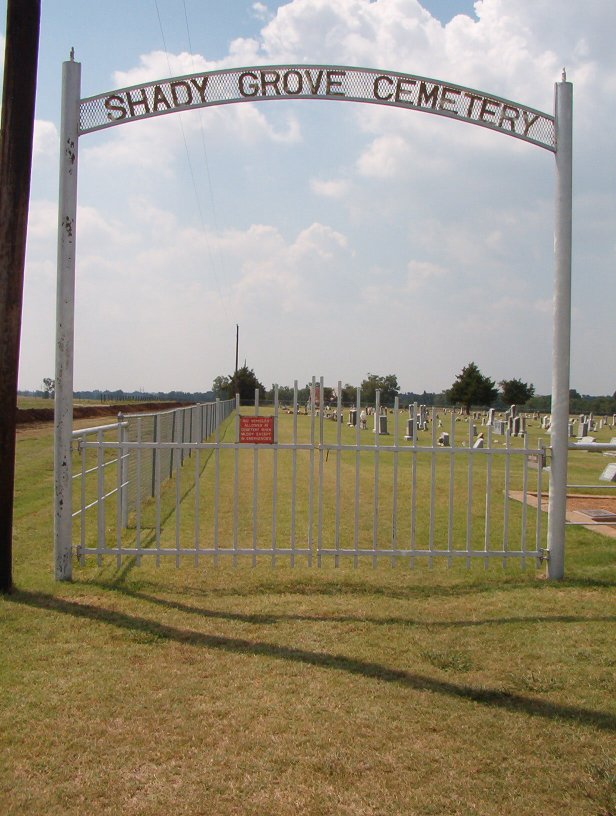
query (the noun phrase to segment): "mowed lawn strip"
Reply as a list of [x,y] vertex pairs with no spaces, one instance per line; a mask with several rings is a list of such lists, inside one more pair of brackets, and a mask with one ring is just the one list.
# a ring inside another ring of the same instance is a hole
[[15,533],[15,593],[0,600],[3,658],[0,662],[0,807],[5,814],[312,814],[612,814],[615,806],[616,676],[616,556],[611,540],[578,528],[567,530],[566,582],[546,583],[534,569],[511,567],[435,563],[431,570],[418,558],[415,570],[387,564],[334,567],[330,558],[321,569],[244,561],[234,569],[227,559],[175,566],[170,559],[157,568],[153,562],[76,566],[71,584],[52,581],[51,427],[19,434]]

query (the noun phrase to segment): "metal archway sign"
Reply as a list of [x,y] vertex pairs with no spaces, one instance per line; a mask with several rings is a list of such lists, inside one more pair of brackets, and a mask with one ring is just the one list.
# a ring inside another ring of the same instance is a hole
[[471,88],[409,74],[361,68],[321,65],[258,66],[198,73],[141,84],[82,99],[80,91],[81,64],[71,59],[63,64],[63,73],[58,230],[58,258],[54,469],[55,478],[54,554],[56,579],[71,579],[71,524],[72,520],[71,461],[73,378],[75,259],[78,158],[78,145],[80,136],[126,123],[182,111],[234,103],[285,100],[325,100],[369,103],[429,113],[477,125],[533,144],[556,154],[555,266],[553,306],[552,433],[547,551],[547,577],[560,580],[564,575],[564,549],[568,440],[571,286],[572,159],[572,85],[563,74],[561,82],[555,84],[555,109],[553,115]]

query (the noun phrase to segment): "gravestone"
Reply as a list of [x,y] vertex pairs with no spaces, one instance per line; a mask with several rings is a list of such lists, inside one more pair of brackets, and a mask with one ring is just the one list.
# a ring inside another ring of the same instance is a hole
[[380,415],[374,414],[374,427],[373,432],[380,435],[388,435],[387,426],[387,416],[382,414]]
[[602,481],[616,482],[616,462],[612,462],[607,465],[602,473],[598,478]]

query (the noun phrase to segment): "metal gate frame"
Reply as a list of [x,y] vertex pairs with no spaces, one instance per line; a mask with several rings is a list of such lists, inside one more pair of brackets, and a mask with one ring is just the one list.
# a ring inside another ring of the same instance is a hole
[[425,112],[467,122],[522,140],[554,153],[556,167],[553,313],[551,458],[548,511],[547,574],[550,579],[563,579],[567,475],[571,313],[572,174],[572,109],[573,89],[563,70],[562,81],[555,84],[554,116],[481,91],[414,75],[338,66],[292,65],[220,70],[163,80],[81,99],[81,65],[72,58],[63,64],[58,231],[58,263],[55,398],[54,484],[55,488],[54,538],[55,579],[71,579],[71,457],[72,423],[78,147],[80,135],[121,124],[189,109],[241,102],[305,99],[364,102]]
[[[273,564],[284,558],[293,567],[300,558],[308,565],[332,558],[336,567],[346,559],[355,566],[362,560],[415,564],[416,560],[445,558],[450,566],[454,559],[500,561],[504,566],[511,559],[538,565],[545,559],[542,493],[546,448],[528,448],[526,434],[515,440],[507,431],[503,448],[489,426],[484,426],[485,446],[476,446],[477,429],[471,419],[462,434],[457,433],[455,412],[449,413],[449,445],[438,444],[439,419],[436,407],[431,410],[429,441],[419,444],[418,429],[425,412],[415,404],[403,413],[396,398],[392,412],[382,418],[379,391],[371,416],[374,428],[360,429],[360,392],[357,388],[355,419],[344,424],[340,382],[336,406],[327,411],[313,402],[306,412],[304,433],[299,433],[300,410],[296,381],[289,438],[278,440],[281,411],[276,388],[273,415],[274,439],[263,443],[240,442],[240,404],[236,397],[232,441],[220,435],[224,420],[231,412],[230,402],[206,441],[145,439],[138,429],[130,440],[125,419],[113,425],[73,432],[79,443],[81,491],[77,553],[82,564],[93,555],[101,565],[105,556],[115,557],[119,566],[125,557],[175,558],[177,566],[188,557],[197,562],[204,557],[236,560],[249,557],[254,565],[265,557]],[[427,520],[416,502],[423,489],[418,483],[422,460],[429,486]],[[155,477],[153,495],[144,495],[141,462],[148,456]],[[360,506],[369,500],[372,512],[370,525],[360,519]],[[95,534],[87,534],[86,512],[96,509]],[[370,485],[362,485],[360,462],[369,459]],[[95,500],[87,501],[85,483],[88,476],[96,482]],[[165,456],[177,465],[161,476],[160,460]],[[115,467],[116,477],[106,484],[105,467]],[[253,408],[249,414],[261,417],[258,390]],[[523,501],[514,505],[509,493],[520,489]],[[278,523],[283,504],[290,520],[284,525]],[[224,523],[220,509],[232,507],[232,516]],[[527,502],[530,494],[538,496],[538,510]],[[406,416],[410,424],[404,437],[400,419]],[[183,472],[181,464],[184,456],[193,463]],[[354,482],[343,497],[345,477]],[[265,501],[258,495],[264,486],[269,494]],[[335,461],[324,474],[330,454]],[[268,456],[264,477],[260,464]],[[264,533],[263,518],[272,520]],[[341,472],[343,457],[346,462],[346,477]],[[222,457],[228,457],[227,469],[222,468]],[[393,434],[385,427],[391,417]],[[437,499],[447,507],[437,511]],[[133,522],[127,534],[129,511]]]

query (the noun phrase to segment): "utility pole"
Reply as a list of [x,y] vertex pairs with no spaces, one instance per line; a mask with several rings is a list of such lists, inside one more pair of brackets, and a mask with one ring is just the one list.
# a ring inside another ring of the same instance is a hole
[[0,142],[0,591],[9,592],[12,587],[12,532],[14,496],[18,370],[28,212],[30,189],[40,21],[40,0],[8,0]]
[[238,361],[239,339],[239,324],[236,324],[236,342],[235,365],[235,374],[237,374],[238,368]]

